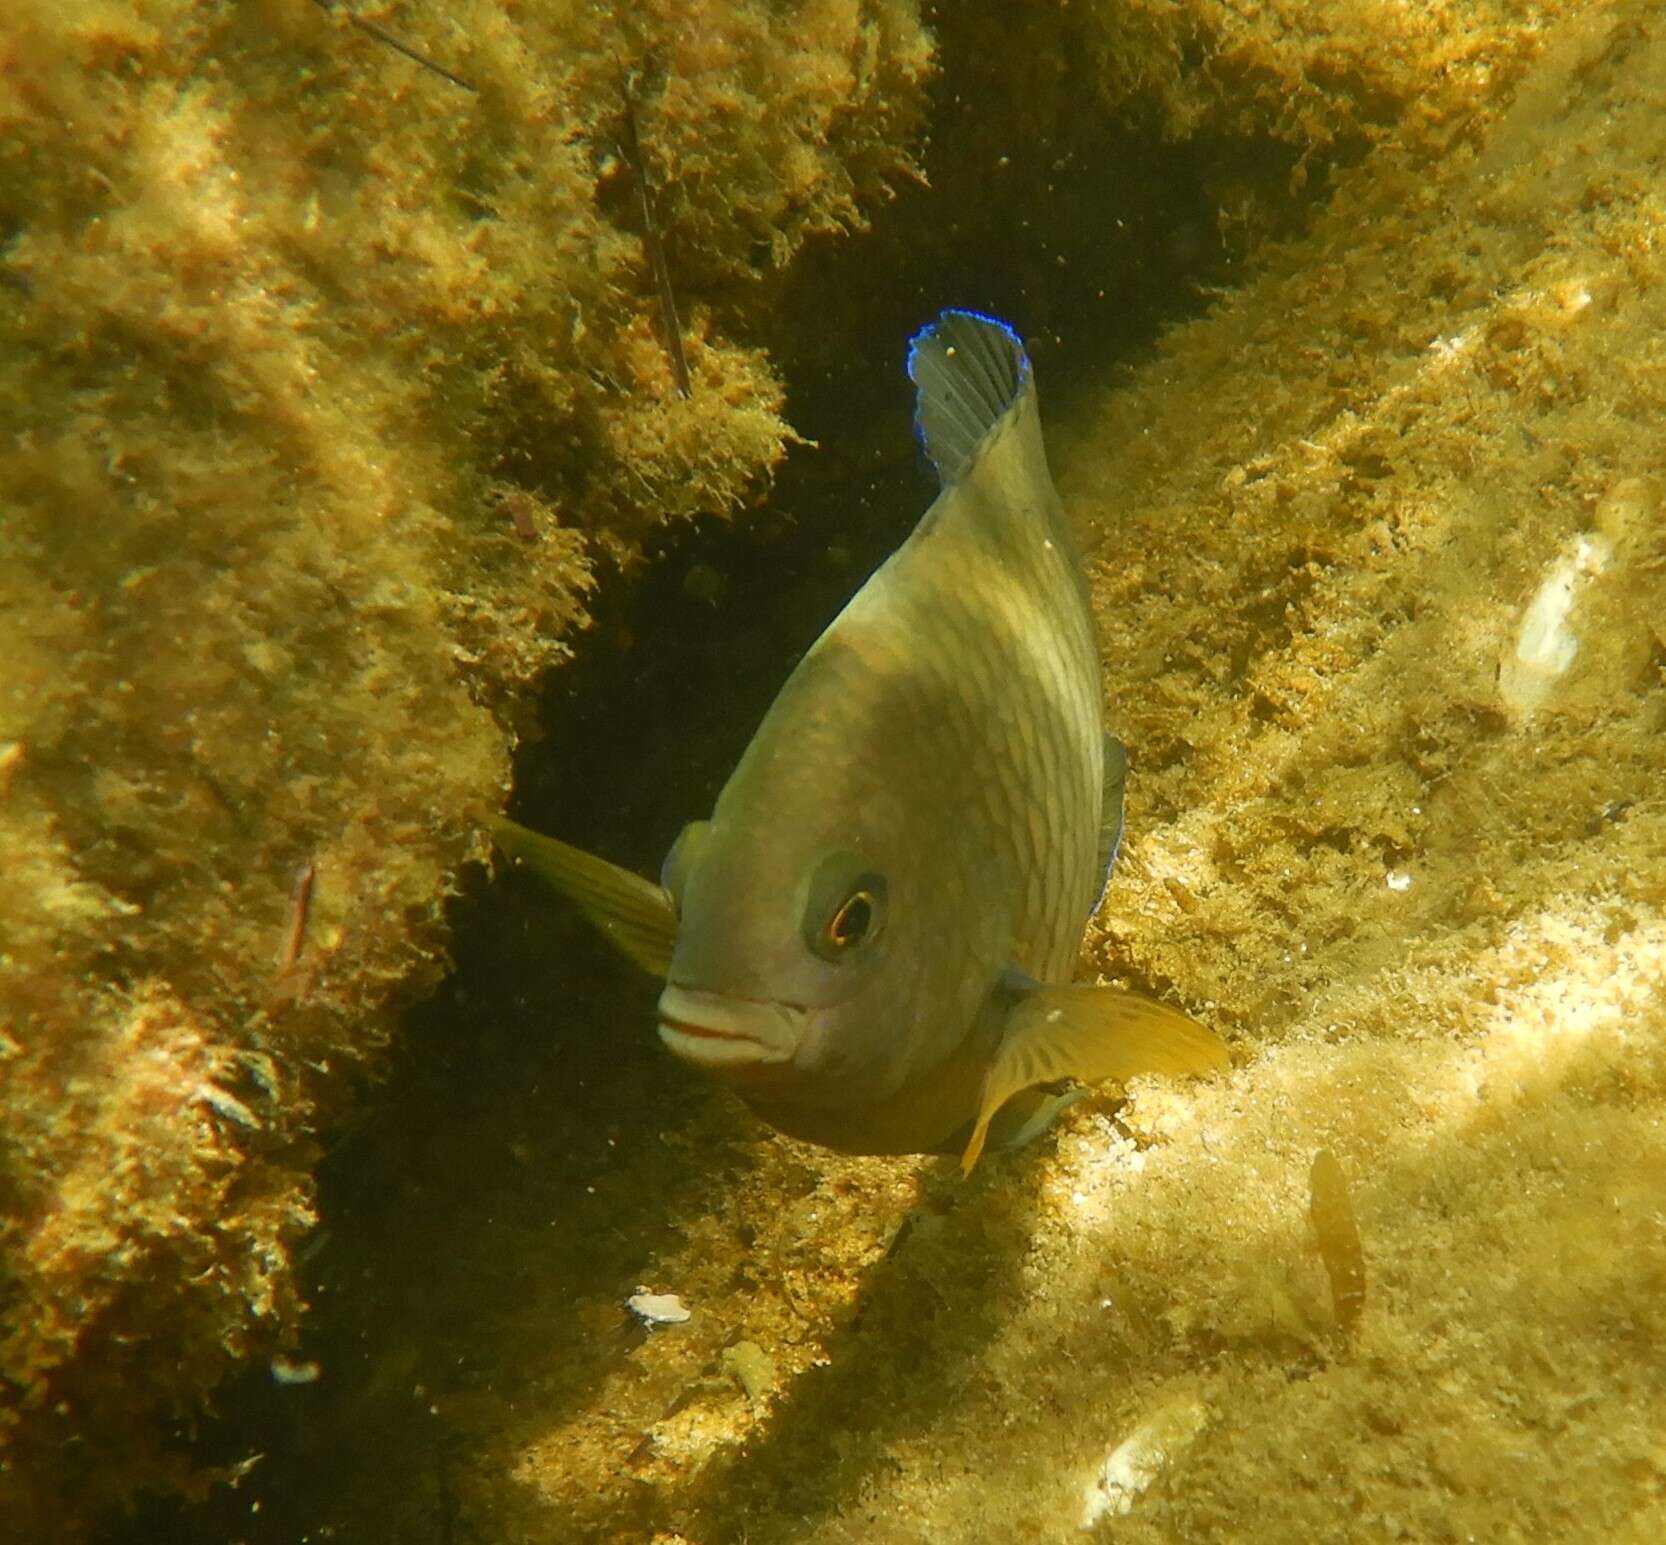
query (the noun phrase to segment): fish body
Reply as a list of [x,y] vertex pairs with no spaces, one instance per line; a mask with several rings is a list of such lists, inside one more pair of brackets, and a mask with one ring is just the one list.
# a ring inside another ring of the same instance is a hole
[[[657,922],[640,897],[590,907],[604,926],[638,933],[637,959],[665,970],[658,1029],[670,1051],[728,1083],[759,1116],[783,1132],[847,1152],[893,1153],[966,1149],[968,1168],[989,1134],[998,1145],[1029,1137],[1064,1101],[1047,1083],[1152,1070],[1201,1071],[1225,1061],[1220,1042],[1181,1013],[1113,989],[1065,985],[1121,834],[1122,747],[1104,735],[1098,649],[1073,535],[1047,469],[1031,365],[1016,335],[994,320],[951,310],[915,338],[909,356],[920,433],[943,487],[910,536],[855,595],[793,670],[717,800],[710,819],[688,826],[666,860]],[[584,905],[586,896],[548,860],[537,865]]]

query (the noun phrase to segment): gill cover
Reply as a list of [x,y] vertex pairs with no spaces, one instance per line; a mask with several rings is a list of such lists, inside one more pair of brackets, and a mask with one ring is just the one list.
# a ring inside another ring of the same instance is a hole
[[685,824],[665,858],[660,875],[661,886],[672,897],[677,908],[681,910],[689,876],[710,833],[712,824],[709,820],[697,820]]

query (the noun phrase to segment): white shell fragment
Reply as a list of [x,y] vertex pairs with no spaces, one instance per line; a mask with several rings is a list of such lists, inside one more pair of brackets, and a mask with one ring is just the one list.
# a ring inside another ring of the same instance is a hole
[[658,1294],[641,1291],[627,1298],[626,1307],[647,1325],[668,1325],[686,1323],[691,1317],[691,1311],[676,1294]]
[[1208,1423],[1207,1410],[1193,1392],[1183,1391],[1159,1405],[1140,1426],[1110,1452],[1101,1469],[1084,1490],[1084,1506],[1079,1526],[1083,1530],[1093,1529],[1103,1518],[1128,1515],[1139,1497],[1157,1479],[1167,1465],[1187,1448]]
[[1556,680],[1570,670],[1582,643],[1569,621],[1591,580],[1604,572],[1613,556],[1613,544],[1600,534],[1582,534],[1574,538],[1559,559],[1555,561],[1522,618],[1513,652],[1508,653],[1500,666],[1499,688],[1511,712],[1525,720],[1550,697]]

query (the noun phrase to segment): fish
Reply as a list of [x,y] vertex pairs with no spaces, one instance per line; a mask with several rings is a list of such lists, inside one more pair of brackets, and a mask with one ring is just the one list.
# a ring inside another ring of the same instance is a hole
[[1122,835],[1127,750],[1104,730],[1100,656],[1075,537],[1048,470],[1031,359],[1008,325],[972,311],[947,310],[911,340],[907,369],[916,390],[915,426],[941,485],[909,536],[865,582],[792,670],[707,816],[682,828],[656,882],[501,817],[492,830],[502,852],[542,876],[644,970],[663,978],[657,1033],[671,1054],[729,1086],[761,1120],[787,1135],[850,1154],[958,1153],[968,1175],[984,1152],[1021,1147],[1088,1085],[1149,1073],[1195,1076],[1230,1066],[1226,1043],[1178,1008],[1117,987],[1071,981],[1085,924],[1103,899]]

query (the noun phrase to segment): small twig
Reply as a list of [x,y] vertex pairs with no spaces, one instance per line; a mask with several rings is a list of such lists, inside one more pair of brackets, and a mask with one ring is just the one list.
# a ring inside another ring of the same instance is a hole
[[[358,16],[344,7],[342,13],[350,25],[394,50],[421,67],[472,93],[477,93],[479,87],[420,52],[377,23]],[[336,0],[314,0],[315,4],[327,12],[335,13],[337,7]]]
[[292,887],[289,920],[277,959],[280,971],[287,970],[299,960],[304,945],[316,872],[314,863],[309,860],[298,870]]
[[685,399],[691,397],[691,383],[667,258],[655,215],[653,192],[641,147],[635,110],[628,83],[621,86],[624,103],[625,134],[621,148],[632,170],[638,193],[645,241],[657,287],[666,345],[679,391]]

